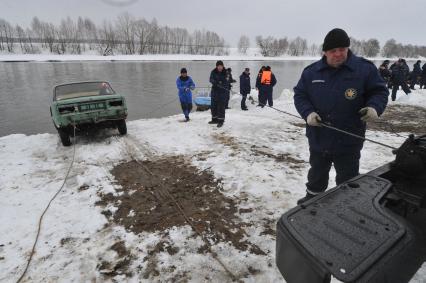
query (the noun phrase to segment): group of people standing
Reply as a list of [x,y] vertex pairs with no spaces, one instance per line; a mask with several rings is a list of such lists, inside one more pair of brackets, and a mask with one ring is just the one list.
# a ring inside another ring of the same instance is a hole
[[419,84],[421,90],[422,87],[426,88],[426,62],[421,68],[421,62],[419,59],[413,66],[413,70],[411,73],[409,67],[405,60],[405,59],[400,58],[389,67],[390,61],[386,60],[380,65],[379,70],[381,76],[387,83],[389,89],[392,89],[392,93],[391,97],[394,102],[396,98],[396,93],[400,86],[407,95],[413,90],[415,85]]
[[[310,163],[306,186],[306,195],[298,201],[298,205],[323,192],[327,189],[330,169],[333,164],[336,171],[336,184],[338,185],[358,175],[359,171],[359,162],[364,140],[353,136],[364,137],[366,130],[366,122],[377,119],[385,110],[388,100],[389,91],[385,82],[379,74],[392,83],[393,93],[392,97],[394,100],[397,88],[401,85],[405,91],[410,92],[406,84],[407,76],[407,68],[401,59],[386,73],[380,68],[380,74],[376,66],[371,62],[352,53],[350,49],[350,38],[344,30],[336,28],[330,31],[324,39],[323,48],[323,57],[304,69],[298,82],[294,89],[294,103],[297,111],[306,122],[306,135],[309,141]],[[216,68],[212,70],[210,75],[211,91],[211,112],[212,118],[209,124],[216,124],[219,128],[224,124],[226,107],[232,82],[232,77],[221,61],[217,61]],[[276,79],[270,67],[266,66],[261,68],[256,79],[256,87],[259,92],[259,106],[273,105],[272,92]],[[251,90],[250,79],[250,71],[247,67],[240,76],[241,110],[247,110],[246,99]],[[179,92],[189,93],[195,86],[190,78],[186,79],[185,74],[181,74],[177,82]],[[353,134],[348,135],[325,126],[329,125]],[[181,101],[184,114],[188,106],[184,106],[187,100]],[[415,71],[418,76],[418,66]]]
[[[223,61],[216,61],[216,67],[211,71],[209,81],[212,85],[211,92],[211,112],[212,118],[209,124],[215,124],[219,127],[222,127],[225,121],[225,110],[229,108],[230,93],[232,92],[232,84],[237,81],[232,78],[232,68],[225,68]],[[270,66],[263,66],[260,70],[256,79],[256,88],[258,91],[258,106],[264,107],[267,102],[269,106],[273,107],[273,88],[277,82],[275,75],[272,72]],[[192,109],[192,94],[191,90],[195,90],[195,84],[190,76],[188,76],[186,68],[182,68],[180,76],[177,78],[176,83],[178,89],[178,93],[181,105],[186,122],[190,120],[189,115]],[[248,110],[246,103],[247,95],[251,93],[250,68],[246,68],[239,77],[240,81],[241,110],[245,111]]]

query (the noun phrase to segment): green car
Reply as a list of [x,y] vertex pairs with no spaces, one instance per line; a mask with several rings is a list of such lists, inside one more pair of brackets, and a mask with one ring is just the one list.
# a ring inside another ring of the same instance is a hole
[[76,128],[76,133],[87,132],[95,128],[117,128],[120,134],[123,135],[127,134],[126,120],[128,114],[125,99],[122,95],[118,94],[113,90],[108,82],[82,82],[59,85],[54,88],[53,101],[50,110],[54,125],[58,132],[63,146],[71,146],[71,141],[70,137],[74,135],[74,124]]

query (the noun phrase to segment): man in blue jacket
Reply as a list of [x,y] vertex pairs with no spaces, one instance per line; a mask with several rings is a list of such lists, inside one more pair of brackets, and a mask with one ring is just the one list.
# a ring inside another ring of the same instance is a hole
[[216,68],[211,71],[210,78],[209,80],[212,85],[211,94],[211,111],[212,119],[208,124],[216,124],[219,128],[223,126],[225,119],[225,113],[227,98],[230,88],[230,77],[227,72],[222,61],[216,61]]
[[251,91],[250,75],[250,71],[249,68],[245,68],[244,73],[243,71],[239,78],[240,80],[240,93],[242,96],[241,105],[241,109],[245,111],[249,109],[247,108],[246,104],[246,100],[247,96]]
[[306,133],[309,143],[311,168],[308,173],[307,191],[306,196],[298,201],[299,204],[326,190],[328,185],[329,173],[332,163],[336,171],[336,183],[339,184],[358,175],[359,167],[360,152],[363,146],[363,140],[323,127],[322,124],[327,124],[363,137],[366,130],[366,121],[375,119],[383,113],[387,104],[389,92],[375,65],[366,59],[355,56],[349,49],[350,40],[346,32],[341,29],[333,29],[326,35],[323,45],[324,56],[318,61],[305,68],[298,83],[294,89],[294,101],[297,111],[307,122]]
[[192,94],[191,90],[195,89],[195,85],[191,77],[187,75],[187,71],[186,68],[182,68],[180,73],[182,74],[177,78],[176,83],[178,89],[178,93],[185,120],[187,123],[189,120],[189,113],[191,112],[192,108]]

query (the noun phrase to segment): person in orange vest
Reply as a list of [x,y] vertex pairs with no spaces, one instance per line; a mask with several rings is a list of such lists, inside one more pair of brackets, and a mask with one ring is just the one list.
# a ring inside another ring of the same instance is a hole
[[258,103],[257,107],[262,106],[261,102],[263,101],[263,93],[261,87],[261,79],[263,71],[266,69],[266,66],[262,66],[258,73],[258,75],[256,79],[256,82],[255,87],[257,91],[258,89]]
[[275,75],[272,73],[270,65],[269,67],[268,65],[262,73],[260,80],[260,85],[259,92],[262,92],[260,104],[262,108],[266,105],[267,102],[270,107],[274,106],[273,105],[273,88],[277,82]]

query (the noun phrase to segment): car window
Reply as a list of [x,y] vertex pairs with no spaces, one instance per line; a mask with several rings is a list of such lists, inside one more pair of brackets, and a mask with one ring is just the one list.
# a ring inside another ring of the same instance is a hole
[[57,86],[55,89],[55,95],[54,100],[61,100],[81,97],[116,94],[111,87],[108,82],[88,82],[86,83],[77,83]]

